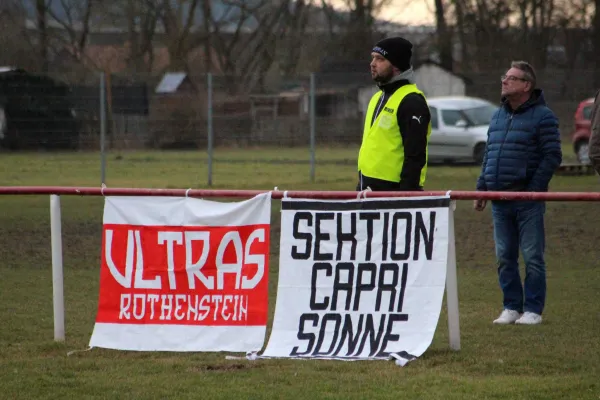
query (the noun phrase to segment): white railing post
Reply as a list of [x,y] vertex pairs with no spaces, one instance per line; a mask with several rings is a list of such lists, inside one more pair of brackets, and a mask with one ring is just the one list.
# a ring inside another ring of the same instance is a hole
[[456,207],[456,201],[452,199],[449,209],[449,217],[448,226],[449,230],[448,241],[448,253],[446,279],[446,292],[449,338],[449,342],[451,350],[460,350],[460,338],[459,311],[457,274],[455,240],[454,223],[454,211]]
[[62,252],[61,214],[60,197],[57,195],[50,195],[50,210],[51,232],[52,271],[53,291],[54,332],[54,340],[61,342],[65,340],[65,328],[64,297],[63,261]]

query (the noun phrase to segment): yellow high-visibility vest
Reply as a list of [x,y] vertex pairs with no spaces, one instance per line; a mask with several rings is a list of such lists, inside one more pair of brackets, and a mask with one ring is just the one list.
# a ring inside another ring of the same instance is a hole
[[[378,91],[371,99],[366,113],[364,127],[362,143],[358,158],[358,169],[364,176],[399,183],[404,161],[404,150],[401,132],[397,120],[397,114],[399,106],[405,96],[411,93],[417,93],[424,96],[423,92],[418,89],[415,84],[406,84],[396,90],[383,106],[375,121],[371,124],[375,110],[382,95],[382,91]],[[420,186],[423,187],[426,179],[427,165],[427,160],[420,175]],[[431,133],[431,121],[428,125],[427,138],[427,144]],[[426,161],[428,152],[426,147]]]

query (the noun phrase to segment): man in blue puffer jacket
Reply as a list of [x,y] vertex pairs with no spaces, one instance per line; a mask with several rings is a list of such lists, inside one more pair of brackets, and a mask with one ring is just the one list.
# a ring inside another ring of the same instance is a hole
[[[542,90],[536,88],[536,77],[534,69],[526,62],[512,62],[510,70],[502,77],[502,105],[495,113],[490,123],[485,154],[480,177],[477,182],[477,191],[529,191],[538,192],[547,191],[550,180],[563,160],[557,116],[546,106]],[[532,325],[541,323],[546,295],[546,267],[544,258],[545,236],[544,223],[545,203],[540,201],[492,201],[492,210],[499,281],[503,294],[503,311],[493,323],[500,324],[512,323]],[[518,261],[520,247],[527,271],[523,287],[519,273]],[[486,207],[486,201],[476,200],[473,207],[480,212]]]

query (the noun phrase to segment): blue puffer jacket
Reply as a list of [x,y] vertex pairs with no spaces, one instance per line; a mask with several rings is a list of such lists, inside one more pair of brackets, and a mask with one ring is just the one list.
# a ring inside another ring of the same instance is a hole
[[487,143],[481,172],[476,188],[480,191],[547,191],[549,183],[555,171],[562,161],[562,151],[557,117],[546,105],[541,89],[536,89],[530,99],[514,111],[506,101],[493,115],[488,131]]

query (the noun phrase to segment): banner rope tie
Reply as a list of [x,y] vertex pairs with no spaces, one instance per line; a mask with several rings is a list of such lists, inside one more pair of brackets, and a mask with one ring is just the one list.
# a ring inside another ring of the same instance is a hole
[[73,350],[68,352],[67,355],[68,356],[70,356],[76,353],[85,352],[90,351],[93,347],[91,346],[86,349],[82,350]]

